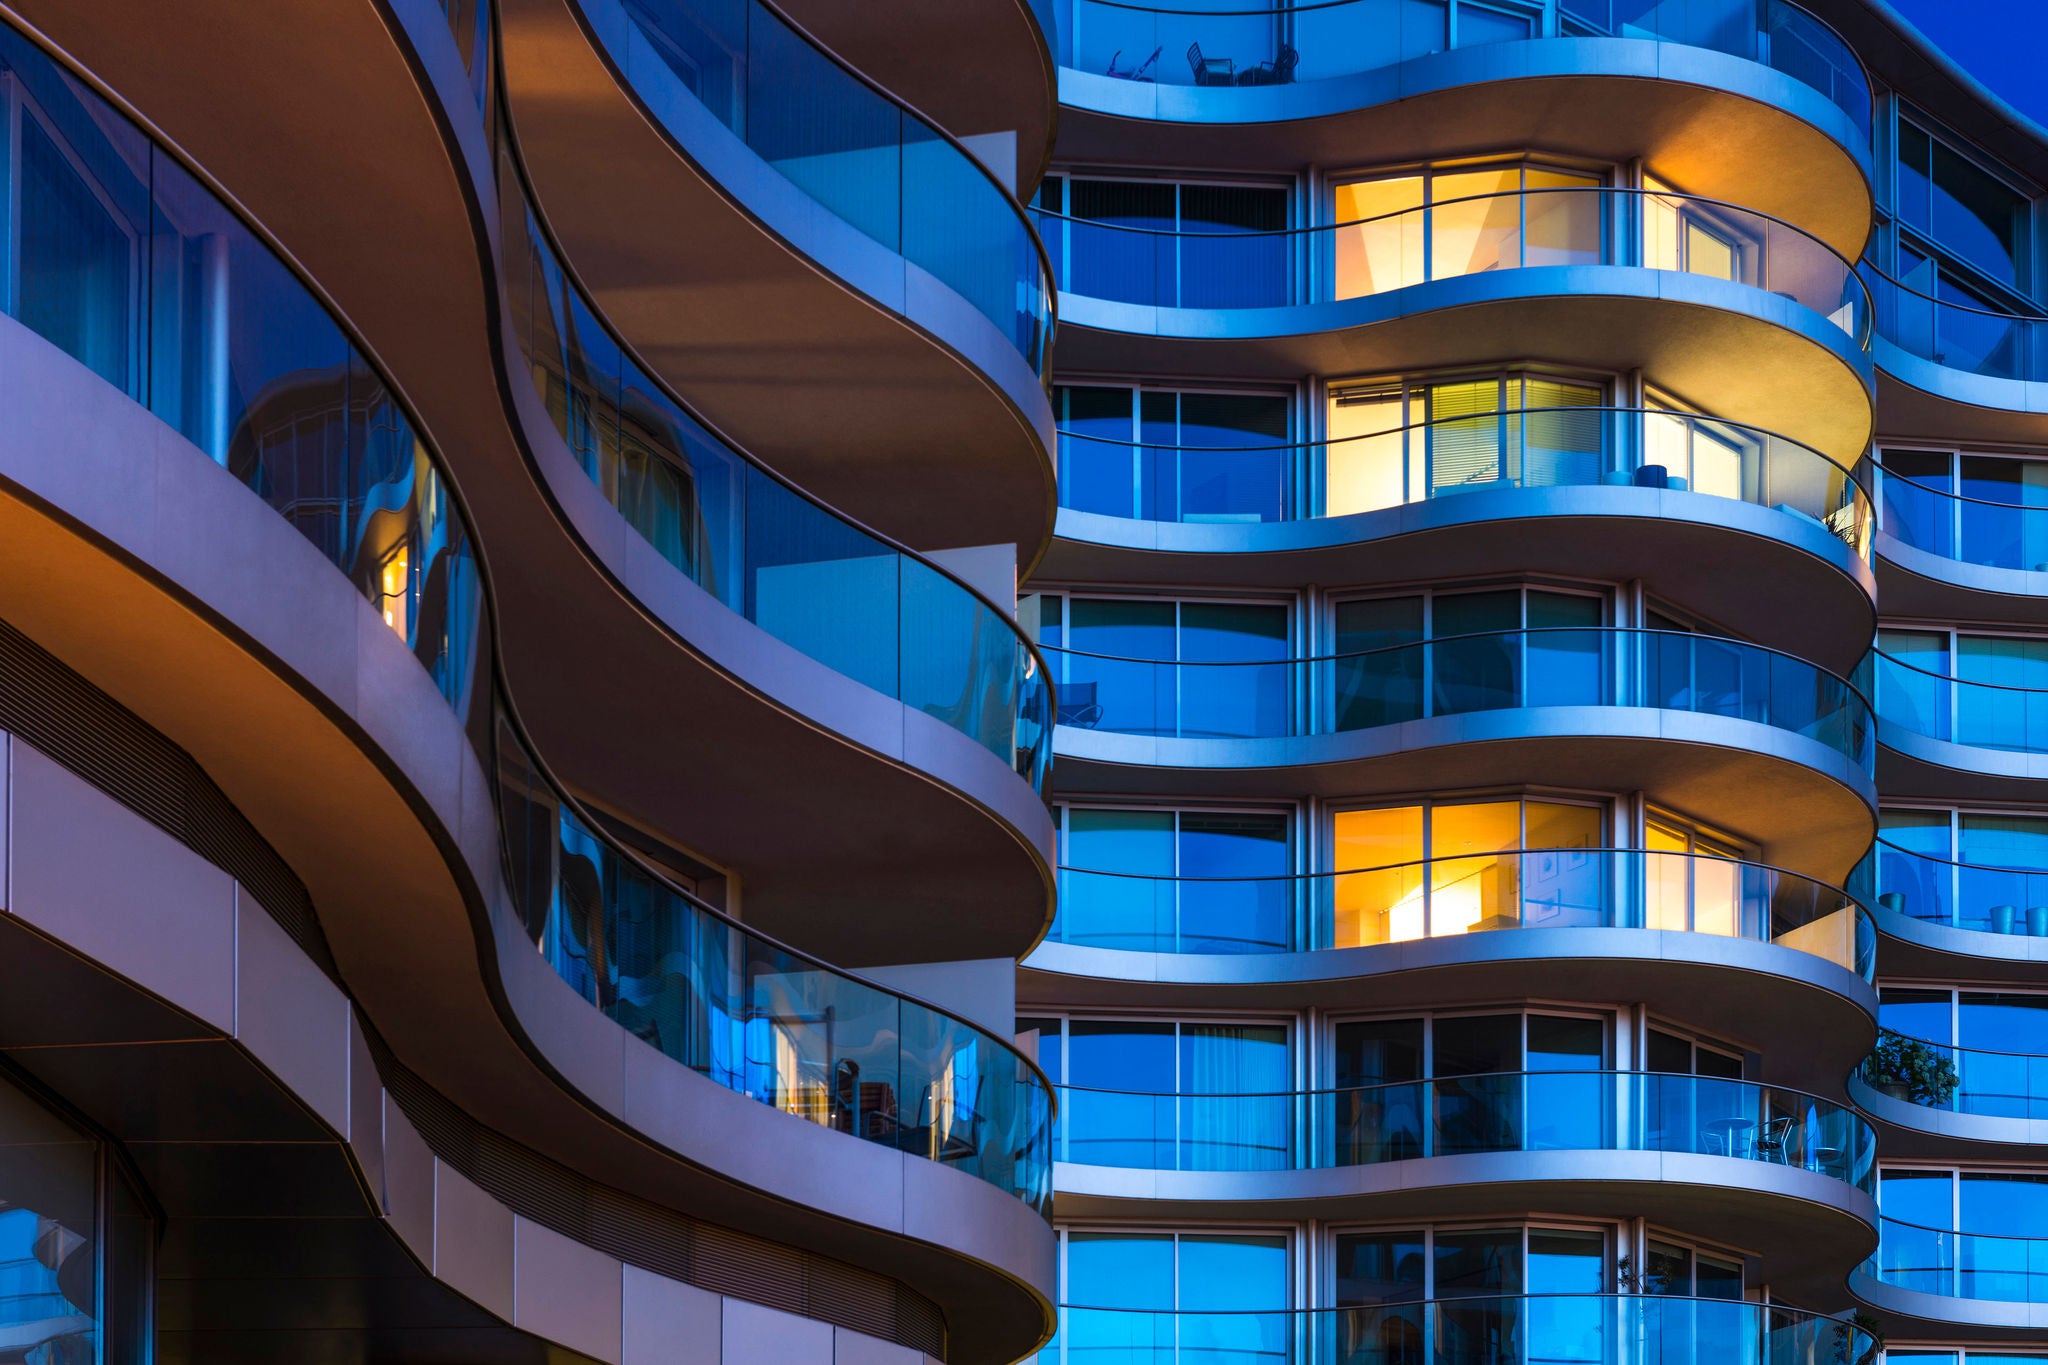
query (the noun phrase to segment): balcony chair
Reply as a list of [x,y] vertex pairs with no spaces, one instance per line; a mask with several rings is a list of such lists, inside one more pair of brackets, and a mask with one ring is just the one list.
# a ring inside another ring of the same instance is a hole
[[1235,83],[1235,66],[1233,58],[1204,58],[1198,42],[1190,44],[1187,54],[1196,86],[1228,86]]
[[1093,682],[1067,684],[1059,689],[1059,702],[1056,724],[1093,729],[1103,718],[1103,708],[1098,700],[1098,684]]
[[1241,86],[1264,86],[1290,84],[1294,82],[1300,54],[1292,45],[1282,44],[1276,60],[1262,62],[1236,75],[1236,83]]
[[1156,82],[1156,74],[1148,74],[1163,51],[1163,45],[1158,45],[1143,62],[1127,70],[1118,70],[1116,61],[1121,55],[1121,48],[1114,52],[1105,70],[1105,74],[1113,78],[1142,82]]
[[1759,1159],[1777,1162],[1784,1165],[1787,1161],[1787,1145],[1790,1133],[1795,1121],[1789,1116],[1779,1116],[1767,1121],[1757,1141],[1757,1155]]

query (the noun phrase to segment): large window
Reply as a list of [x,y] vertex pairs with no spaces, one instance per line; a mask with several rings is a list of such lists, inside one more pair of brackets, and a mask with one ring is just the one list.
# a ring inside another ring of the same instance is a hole
[[2026,289],[2031,219],[2030,199],[1936,135],[1902,117],[1897,131],[1897,217],[1909,229],[1999,284]]
[[1188,1232],[1071,1228],[1061,1233],[1060,1300],[1067,1308],[1058,1335],[1039,1352],[1039,1365],[1166,1365],[1191,1359],[1238,1365],[1270,1360],[1295,1358],[1286,1348],[1293,1322],[1289,1236],[1279,1231]]
[[1053,391],[1060,436],[1059,487],[1062,507],[1112,516],[1157,521],[1252,523],[1283,520],[1292,513],[1293,456],[1289,396],[1282,394],[1175,391],[1125,386],[1065,385]]
[[1490,1151],[1597,1149],[1611,1145],[1613,1097],[1600,1073],[1609,1066],[1609,1020],[1598,1016],[1514,1012],[1369,1019],[1336,1023],[1333,1030],[1334,1160],[1341,1165]]
[[1879,499],[1884,528],[1903,543],[1931,554],[1967,563],[2031,571],[2048,570],[2048,458],[1886,448],[1881,457]]
[[1883,1028],[1930,1045],[1955,1065],[1957,1085],[1951,1094],[1908,1096],[1921,1103],[1933,1103],[1970,1114],[2025,1119],[2048,1119],[2048,994],[1935,987],[1885,987],[1880,994],[1879,1020]]
[[1877,848],[1877,881],[1880,907],[1921,920],[1974,930],[2048,937],[2048,904],[2048,818],[2024,812],[1885,807],[1880,814],[1880,842]]
[[1605,462],[1605,386],[1598,382],[1518,371],[1486,376],[1332,385],[1327,406],[1327,452],[1322,488],[1324,515],[1337,516],[1389,507],[1452,493],[1522,486],[1584,485],[1597,482]]
[[[1530,587],[1342,600],[1333,607],[1335,655],[1332,690],[1335,729],[1343,731],[1443,715],[1521,706],[1599,704],[1605,695],[1603,674],[1605,602],[1603,596]],[[1428,649],[1412,647],[1423,640],[1437,641]]]
[[1597,264],[1602,255],[1601,195],[1583,193],[1604,183],[1599,174],[1517,162],[1503,165],[1371,174],[1337,182],[1332,191],[1334,297],[1340,299],[1371,295],[1431,280],[1527,266]]
[[1283,952],[1293,947],[1295,917],[1288,813],[1271,811],[1131,809],[1067,806],[1056,812],[1062,827],[1060,898],[1051,937],[1057,941],[1092,947],[1158,952],[1207,953]]
[[1279,736],[1289,733],[1292,707],[1288,605],[1284,603],[1082,597],[1039,594],[1020,605],[1020,615],[1048,653],[1058,686],[1060,725],[1127,733],[1198,738]]
[[1737,936],[1742,932],[1742,891],[1740,871],[1732,860],[1740,855],[1733,842],[1702,831],[1689,823],[1655,812],[1646,820],[1644,847],[1656,855],[1645,860],[1646,927]]
[[[1355,1311],[1338,1314],[1338,1359],[1401,1363],[1432,1358],[1441,1365],[1489,1365],[1500,1360],[1540,1360],[1565,1365],[1594,1365],[1607,1358],[1606,1303],[1594,1297],[1610,1291],[1610,1235],[1606,1229],[1520,1226],[1501,1228],[1429,1228],[1341,1232],[1335,1237],[1336,1304]],[[1417,1300],[1436,1300],[1433,1313],[1420,1307]]]
[[1292,191],[1286,186],[1214,184],[1054,175],[1043,181],[1036,206],[1065,219],[1039,215],[1039,226],[1063,291],[1095,298],[1151,306],[1199,309],[1224,309],[1283,306],[1293,301],[1294,245],[1287,231]]
[[1878,660],[1876,705],[1882,719],[1930,738],[1990,749],[2030,751],[2048,747],[2048,638],[1967,633],[1944,630],[1885,628],[1878,631],[1878,648],[1886,658]]
[[1884,1279],[1902,1287],[1941,1295],[2038,1303],[2048,1294],[2048,1272],[2040,1268],[2037,1248],[2048,1227],[2048,1172],[1887,1167],[1879,1169],[1879,1207],[1884,1220],[1877,1257]]
[[1278,1021],[1200,1020],[1020,1018],[1019,1032],[1037,1031],[1039,1062],[1061,1088],[1055,1159],[1100,1166],[1200,1170],[1288,1169],[1291,1165],[1295,1082],[1286,1024]]
[[[1350,947],[1513,927],[1605,922],[1607,868],[1597,859],[1572,852],[1604,845],[1608,813],[1597,804],[1518,798],[1341,810],[1332,816],[1332,866],[1344,874],[1334,878],[1333,947]],[[1519,850],[1542,850],[1526,857]]]

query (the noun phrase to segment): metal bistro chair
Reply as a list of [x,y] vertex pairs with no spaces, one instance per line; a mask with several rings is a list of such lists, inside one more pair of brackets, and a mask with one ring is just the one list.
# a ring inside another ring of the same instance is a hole
[[1787,1143],[1795,1121],[1791,1116],[1778,1116],[1767,1121],[1757,1141],[1757,1159],[1786,1164],[1788,1160]]
[[1059,690],[1059,703],[1056,724],[1093,729],[1103,718],[1103,709],[1098,699],[1098,684],[1094,682],[1064,684]]
[[1293,84],[1299,60],[1299,51],[1290,45],[1282,44],[1275,60],[1262,62],[1236,75],[1236,83],[1241,86],[1262,86]]
[[1112,56],[1104,73],[1113,78],[1142,82],[1156,82],[1156,75],[1147,75],[1163,51],[1163,45],[1158,45],[1143,62],[1132,68],[1125,70],[1118,70],[1117,61],[1121,54],[1120,48]]
[[1204,58],[1198,41],[1190,45],[1187,54],[1196,86],[1228,86],[1235,83],[1235,60],[1228,58]]

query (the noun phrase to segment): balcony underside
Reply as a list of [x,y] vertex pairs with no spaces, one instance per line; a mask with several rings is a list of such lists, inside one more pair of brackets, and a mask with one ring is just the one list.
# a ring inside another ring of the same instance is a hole
[[1878,400],[1881,411],[1880,440],[1932,442],[1940,446],[2017,444],[2039,445],[2048,440],[2048,383],[1998,378],[1942,366],[1913,354],[1879,336],[1872,345],[1878,373]]
[[1642,581],[1646,592],[1698,612],[1741,638],[1794,653],[1842,673],[1852,669],[1866,651],[1876,621],[1872,570],[1839,538],[1809,518],[1706,494],[1627,487],[1554,487],[1470,492],[1350,516],[1248,525],[1147,522],[1062,510],[1058,536],[1038,570],[1039,581],[1126,585],[1300,588],[1309,584],[1336,587],[1451,580],[1495,574],[1552,572],[1618,582]]
[[[0,998],[0,1051],[125,1145],[164,1216],[156,1264],[157,1358],[167,1364],[287,1365],[309,1359],[416,1359],[448,1352],[479,1365],[530,1365],[591,1359],[516,1329],[424,1268],[385,1217],[383,1171],[365,1172],[362,1159],[383,1154],[383,1140],[359,1153],[234,1038],[202,1025],[8,914],[0,922],[11,986]],[[399,1114],[383,1115],[373,1093],[369,1119],[388,1126],[391,1145],[420,1142]],[[451,1227],[448,1264],[472,1260],[481,1249]],[[401,1195],[392,1215],[417,1217],[418,1203]],[[395,1150],[389,1158],[394,1182],[412,1174]],[[429,1154],[425,1188],[434,1186]]]
[[2048,626],[2048,570],[2018,569],[1964,563],[1905,545],[1887,532],[1879,532],[1874,543],[1879,558],[1878,579],[1887,618],[1988,622]]
[[1931,1108],[1876,1090],[1859,1078],[1850,1078],[1850,1095],[1878,1129],[1880,1149],[1888,1158],[1944,1161],[2029,1162],[2048,1141],[2048,1119],[2029,1119],[1983,1115]]
[[[1758,63],[1681,45],[1622,39],[1543,39],[1457,49],[1359,75],[1280,86],[1213,88],[1132,82],[1064,68],[1059,154],[1064,162],[1297,172],[1303,165],[1387,164],[1525,151],[1618,164],[1642,158],[1653,175],[1685,192],[1735,203],[1784,219],[1820,237],[1853,261],[1868,238],[1872,208],[1865,139],[1844,113],[1818,91]],[[1165,52],[1160,61],[1185,61],[1180,52]]]
[[1867,849],[1875,831],[1875,787],[1850,761],[1815,740],[1751,721],[1638,708],[1586,706],[1474,712],[1344,733],[1248,740],[1158,738],[1058,727],[1055,739],[1057,785],[1062,792],[1231,798],[1364,797],[1532,786],[1641,791],[1680,812],[1761,845],[1761,861],[1836,883]]
[[1755,1276],[1813,1308],[1831,1309],[1845,1304],[1842,1271],[1862,1260],[1877,1245],[1875,1200],[1842,1181],[1794,1166],[1724,1157],[1650,1152],[1558,1151],[1472,1154],[1311,1171],[1249,1172],[1160,1172],[1061,1163],[1056,1169],[1056,1213],[1062,1220],[1089,1218],[1419,1220],[1547,1214],[1648,1219],[1660,1226],[1738,1247],[1761,1259]]
[[[1887,976],[1904,980],[1950,980],[2035,986],[2048,985],[2048,939],[2031,937],[2021,933],[2000,933],[1920,920],[1880,905],[1873,910]],[[2019,906],[2015,927],[2023,930],[2026,906]]]
[[1797,303],[1756,288],[1674,271],[1590,265],[1529,267],[1464,275],[1336,302],[1256,309],[1210,310],[1157,308],[1062,294],[1057,366],[1066,374],[1116,373],[1294,381],[1303,375],[1404,374],[1445,367],[1529,360],[1623,373],[1639,369],[1701,411],[1778,433],[1853,469],[1873,429],[1870,360],[1841,329]]
[[1918,798],[1964,802],[1985,801],[2039,804],[2048,800],[2048,753],[1997,749],[1928,738],[1895,724],[1879,720],[1878,782],[1888,798]]
[[2048,1304],[1959,1298],[1905,1289],[1878,1281],[1861,1268],[1849,1277],[1849,1290],[1858,1300],[1884,1317],[1888,1337],[1909,1340],[2027,1345],[2038,1343],[2043,1332],[2048,1332]]
[[685,94],[665,114],[701,125],[701,145],[680,146],[612,69],[581,22],[578,0],[504,0],[501,9],[507,101],[537,197],[576,275],[639,358],[717,427],[829,506],[920,549],[1013,542],[1028,569],[1050,535],[1054,512],[1050,402],[1026,359],[968,302],[795,187]]
[[1020,1007],[1138,1008],[1185,1012],[1285,1007],[1343,1009],[1369,997],[1375,1008],[1426,1008],[1448,1000],[1528,999],[1536,979],[1543,999],[1643,1001],[1652,1012],[1745,1045],[1763,1058],[1761,1080],[1831,1096],[1842,1094],[1843,1078],[1875,1041],[1875,992],[1848,967],[1794,948],[1717,935],[1628,928],[1533,928],[1413,940],[1402,943],[1285,954],[1212,955],[1147,953],[1089,948],[1047,941],[1027,959],[1019,980]]

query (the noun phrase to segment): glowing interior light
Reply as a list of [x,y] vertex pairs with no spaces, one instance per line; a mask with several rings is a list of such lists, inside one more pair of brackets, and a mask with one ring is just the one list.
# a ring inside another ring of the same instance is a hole
[[380,594],[383,605],[383,616],[386,624],[402,637],[408,634],[408,611],[409,551],[402,544],[385,561],[381,569]]

